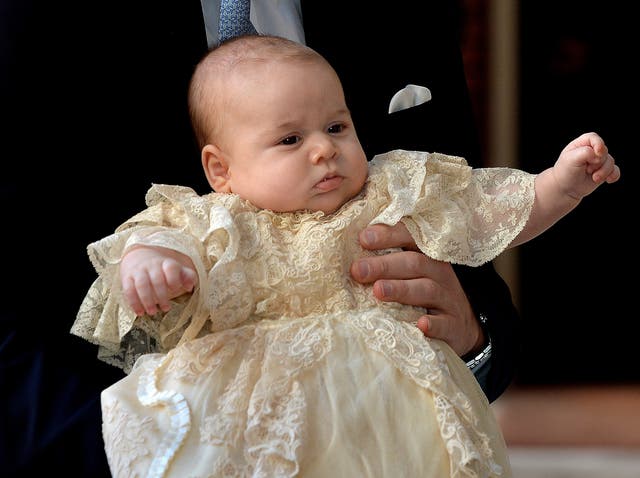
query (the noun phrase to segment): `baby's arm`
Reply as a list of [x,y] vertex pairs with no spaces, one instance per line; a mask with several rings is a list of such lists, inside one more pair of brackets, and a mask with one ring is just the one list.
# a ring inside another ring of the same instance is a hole
[[146,313],[152,315],[161,310],[165,312],[171,308],[170,300],[181,295],[192,291],[197,282],[197,274],[193,263],[189,257],[179,252],[164,247],[140,245],[136,245],[127,250],[122,258],[120,266],[120,272],[123,294],[127,302],[136,314],[140,316]]
[[597,133],[586,133],[572,141],[564,148],[554,166],[538,174],[535,180],[535,201],[528,221],[524,228],[511,244],[510,248],[530,240],[543,232],[578,205],[582,198],[591,193],[599,186],[605,182],[612,183],[620,179],[620,171],[613,158],[609,153],[604,141]]

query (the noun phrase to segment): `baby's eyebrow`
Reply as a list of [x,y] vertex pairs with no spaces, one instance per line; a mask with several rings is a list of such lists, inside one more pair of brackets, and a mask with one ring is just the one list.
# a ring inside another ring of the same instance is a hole
[[349,109],[347,108],[341,108],[334,112],[334,115],[340,116],[350,116],[351,114]]
[[[295,130],[301,127],[299,121],[285,120],[275,124],[271,129],[278,132],[290,130]],[[347,108],[341,108],[331,113],[331,117],[350,117],[350,110]]]
[[284,122],[276,124],[274,129],[282,130],[291,129],[295,129],[297,123],[296,123],[292,121],[284,121]]

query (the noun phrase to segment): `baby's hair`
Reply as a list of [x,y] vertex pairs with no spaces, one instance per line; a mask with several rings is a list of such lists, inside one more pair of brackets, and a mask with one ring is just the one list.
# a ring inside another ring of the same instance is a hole
[[191,122],[199,148],[203,148],[207,144],[219,133],[220,122],[218,111],[224,103],[226,91],[225,81],[233,81],[234,73],[242,66],[273,61],[302,62],[321,62],[332,68],[323,57],[312,49],[301,44],[282,37],[258,34],[235,37],[211,48],[196,66],[190,82],[188,96],[189,111]]

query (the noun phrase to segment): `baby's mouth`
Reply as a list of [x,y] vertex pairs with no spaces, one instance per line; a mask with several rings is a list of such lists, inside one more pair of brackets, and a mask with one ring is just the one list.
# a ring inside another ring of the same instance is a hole
[[341,176],[335,174],[331,174],[326,176],[320,181],[316,184],[316,188],[326,192],[326,191],[330,191],[339,187],[343,180]]

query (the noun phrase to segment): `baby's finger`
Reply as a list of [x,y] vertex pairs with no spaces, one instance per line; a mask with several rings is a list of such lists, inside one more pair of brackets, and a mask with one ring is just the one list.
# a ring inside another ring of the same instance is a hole
[[155,268],[149,271],[149,274],[153,291],[153,296],[155,301],[152,307],[155,311],[153,313],[157,312],[156,304],[163,311],[168,311],[171,307],[169,300],[169,295],[165,275],[162,268]]
[[134,276],[134,283],[139,299],[147,314],[154,315],[158,310],[157,306],[158,302],[158,299],[155,294],[155,291],[152,285],[152,281],[148,275],[146,270]]
[[621,172],[619,166],[615,165],[612,172],[605,179],[606,182],[610,184],[615,182],[619,180],[621,176]]
[[195,286],[197,281],[197,276],[196,272],[192,269],[187,267],[182,267],[181,271],[181,275],[182,287],[184,292],[191,292]]
[[596,155],[601,158],[605,158],[608,154],[608,149],[605,142],[601,137],[594,133],[590,138],[591,145]]
[[127,303],[131,308],[137,316],[142,316],[145,312],[144,307],[140,300],[132,277],[127,277],[129,278],[124,279],[122,285],[123,295]]
[[195,285],[197,277],[194,270],[175,261],[165,261],[163,268],[167,283],[169,294],[169,298],[171,299],[188,292],[192,291]]
[[615,182],[618,178],[620,174],[619,169],[616,165],[613,157],[607,154],[602,163],[599,167],[594,170],[592,177],[593,181],[599,184],[606,181],[609,182]]
[[589,147],[594,150],[598,154],[604,154],[606,151],[606,146],[603,139],[595,132],[589,132],[581,135],[570,142],[564,149],[564,151],[568,151],[585,147]]

